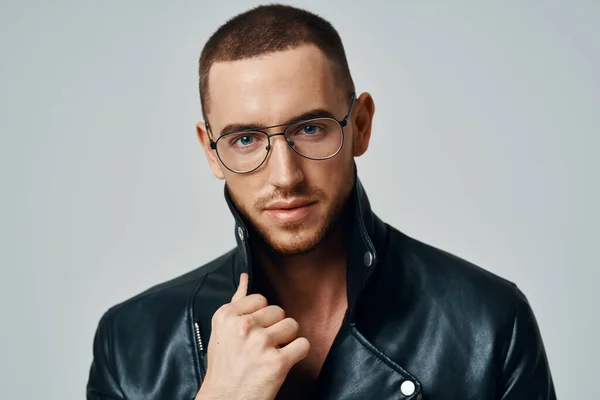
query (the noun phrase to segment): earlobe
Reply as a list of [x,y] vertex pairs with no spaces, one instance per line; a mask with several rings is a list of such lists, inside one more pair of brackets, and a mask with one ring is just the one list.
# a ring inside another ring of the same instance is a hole
[[206,126],[203,122],[198,122],[196,128],[197,136],[204,151],[212,171],[216,178],[221,179],[225,179],[225,177],[219,160],[217,156],[216,151],[211,148],[209,135]]
[[352,120],[355,129],[353,139],[354,157],[359,157],[365,153],[368,147],[371,135],[372,122],[375,110],[374,102],[372,96],[368,93],[362,93],[356,101],[354,116]]

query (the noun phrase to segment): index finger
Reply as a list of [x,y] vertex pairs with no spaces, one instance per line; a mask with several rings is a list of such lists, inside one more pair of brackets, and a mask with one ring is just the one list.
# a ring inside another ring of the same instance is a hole
[[248,284],[248,275],[247,273],[243,273],[240,275],[240,279],[238,287],[231,300],[231,302],[233,302],[241,299],[245,297],[247,292]]

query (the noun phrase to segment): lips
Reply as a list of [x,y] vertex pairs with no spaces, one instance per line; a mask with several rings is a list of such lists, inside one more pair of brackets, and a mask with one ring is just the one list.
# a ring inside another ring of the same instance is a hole
[[304,200],[296,199],[298,200],[286,201],[279,201],[271,204],[265,209],[270,210],[290,210],[296,208],[304,207],[314,203],[313,201]]
[[273,222],[280,223],[297,222],[307,217],[312,210],[316,202],[307,200],[297,199],[298,200],[286,201],[280,201],[270,204],[265,210],[266,213]]

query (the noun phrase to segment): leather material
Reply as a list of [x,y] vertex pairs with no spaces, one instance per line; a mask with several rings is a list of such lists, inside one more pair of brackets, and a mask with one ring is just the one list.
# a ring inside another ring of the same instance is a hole
[[[523,293],[512,283],[457,257],[408,237],[379,219],[372,211],[360,181],[356,178],[352,199],[353,219],[348,258],[347,285],[349,307],[314,387],[312,399],[358,399],[479,400],[490,399],[513,400],[553,400],[556,396],[541,336],[533,313]],[[173,280],[157,286],[108,310],[100,321],[94,341],[94,356],[87,386],[88,400],[194,399],[203,379],[206,367],[206,347],[210,338],[212,314],[222,305],[228,302],[237,288],[240,272],[249,272],[252,292],[252,260],[247,229],[225,190],[226,198],[236,221],[237,247],[209,264]],[[197,336],[198,331],[203,342],[202,349]]]

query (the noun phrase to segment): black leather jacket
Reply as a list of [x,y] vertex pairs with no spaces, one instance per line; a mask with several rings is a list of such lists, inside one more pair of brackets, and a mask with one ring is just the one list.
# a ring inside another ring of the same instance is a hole
[[[523,293],[514,284],[457,257],[410,238],[382,221],[372,213],[365,192],[357,178],[353,195],[354,220],[350,241],[347,277],[348,310],[320,373],[312,399],[539,400],[556,399],[555,392],[543,344],[534,315]],[[237,248],[208,264],[174,280],[159,285],[107,311],[100,321],[94,341],[94,356],[87,387],[87,399],[168,400],[193,400],[202,382],[206,367],[206,346],[210,337],[212,315],[223,304],[229,302],[236,289],[241,272],[252,272],[246,227],[228,200],[236,221]]]

